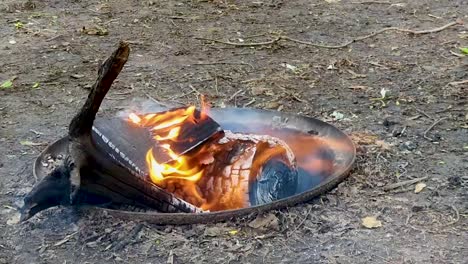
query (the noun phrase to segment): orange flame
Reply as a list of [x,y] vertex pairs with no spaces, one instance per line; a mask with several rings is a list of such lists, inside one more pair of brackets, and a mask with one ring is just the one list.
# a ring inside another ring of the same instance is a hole
[[160,147],[164,149],[166,153],[173,160],[167,163],[159,163],[155,158],[153,154],[153,147],[147,151],[146,160],[149,170],[150,177],[153,182],[159,185],[164,185],[164,182],[171,179],[176,179],[185,180],[191,182],[196,182],[203,176],[203,169],[187,156],[183,155],[179,156],[171,149],[171,142],[177,142],[180,134],[181,128],[184,122],[194,122],[194,118],[195,109],[194,105],[189,107],[158,114],[153,114],[139,115],[132,113],[129,116],[129,120],[135,124],[148,128],[152,131],[154,139],[161,143]]

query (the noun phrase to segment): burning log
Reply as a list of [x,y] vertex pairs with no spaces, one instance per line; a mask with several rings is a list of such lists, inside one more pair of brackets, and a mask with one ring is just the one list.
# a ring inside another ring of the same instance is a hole
[[[214,211],[243,208],[274,201],[291,195],[296,191],[297,183],[297,175],[296,164],[293,153],[283,141],[267,135],[235,134],[228,131],[220,131],[216,134],[206,134],[206,129],[191,129],[190,136],[183,136],[186,127],[198,126],[212,123],[211,118],[202,112],[198,119],[193,115],[194,107],[172,110],[167,112],[138,115],[133,113],[129,114],[129,121],[141,128],[146,128],[153,137],[171,158],[162,158],[161,151],[151,147],[146,153],[147,174],[152,182],[180,198],[206,211]],[[177,148],[190,138],[208,139],[202,134],[211,135],[210,140],[181,155]],[[277,170],[281,171],[281,175],[276,174]],[[174,112],[182,112],[177,115],[173,115]],[[275,159],[276,162],[268,162]]]
[[289,196],[295,193],[297,185],[297,172],[295,159],[292,152],[284,142],[274,137],[240,134],[223,131],[218,124],[203,111],[199,111],[192,107],[173,109],[161,113],[139,114],[131,113],[127,119],[120,118],[95,120],[97,112],[107,92],[127,61],[129,54],[128,44],[122,42],[117,49],[100,68],[97,79],[83,107],[70,123],[68,137],[68,152],[64,162],[38,183],[24,199],[25,203],[22,209],[22,220],[26,220],[38,212],[53,206],[62,205],[90,204],[111,206],[128,205],[165,212],[174,212],[197,213],[206,210],[212,211],[234,209],[263,204]]

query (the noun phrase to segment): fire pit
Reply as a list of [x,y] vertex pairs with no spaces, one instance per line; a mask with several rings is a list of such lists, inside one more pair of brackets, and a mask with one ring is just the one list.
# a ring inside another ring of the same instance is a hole
[[50,145],[37,159],[34,165],[34,173],[40,181],[26,198],[23,210],[23,221],[39,211],[55,205],[92,205],[83,208],[94,210],[106,210],[112,215],[162,224],[182,224],[221,221],[251,213],[281,208],[306,201],[332,188],[346,177],[354,161],[355,155],[354,145],[346,135],[331,125],[312,118],[272,111],[233,108],[196,110],[193,106],[173,109],[166,109],[156,104],[143,112],[130,112],[124,117],[108,119],[94,118],[102,100],[126,61],[129,51],[127,44],[122,44],[103,65],[96,83],[80,113],[71,121],[69,135]]

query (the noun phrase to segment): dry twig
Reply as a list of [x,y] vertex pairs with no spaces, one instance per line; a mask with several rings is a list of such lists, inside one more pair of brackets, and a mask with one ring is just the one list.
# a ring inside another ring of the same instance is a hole
[[302,226],[309,216],[313,208],[311,207],[307,212],[305,216],[297,226],[296,224],[296,226],[292,232],[290,233],[294,233],[296,231]]
[[353,4],[393,4],[389,1],[361,1],[359,2],[350,2]]
[[227,41],[220,40],[207,38],[200,37],[196,37],[195,39],[202,40],[210,41],[219,43],[229,45],[240,47],[251,47],[258,46],[271,45],[277,42],[283,38],[280,36],[275,39],[268,41],[262,42],[242,43],[238,43]]
[[174,106],[156,99],[147,93],[145,91],[144,94],[145,94],[147,98],[151,100],[157,104],[168,108],[172,107]]
[[458,81],[450,82],[449,85],[454,86],[465,84],[468,84],[468,79],[466,80]]
[[221,61],[217,62],[201,62],[190,64],[195,66],[196,65],[243,65],[248,66],[253,69],[254,69],[254,66],[251,64],[244,62],[234,62],[224,61]]
[[199,95],[203,94],[199,92],[193,85],[189,84],[189,88],[198,95]]
[[455,213],[455,218],[454,220],[450,222],[445,225],[446,226],[452,225],[456,223],[460,220],[460,214],[457,208],[453,205],[451,205],[451,207]]
[[433,120],[433,118],[423,111],[417,108],[413,108],[414,110],[430,119]]
[[71,238],[72,237],[78,233],[78,231],[74,232],[66,236],[61,240],[54,244],[54,246],[56,246],[57,247],[62,245],[69,241]]
[[458,24],[464,23],[460,21],[454,21],[440,27],[417,31],[417,30],[406,29],[395,27],[390,27],[381,29],[373,33],[363,36],[357,37],[353,39],[338,45],[333,45],[314,43],[297,39],[282,35],[280,35],[273,39],[263,42],[238,43],[234,42],[227,41],[215,39],[196,37],[195,39],[210,41],[223,44],[228,45],[239,47],[252,47],[270,45],[274,44],[282,40],[288,41],[318,48],[337,49],[345,48],[353,43],[367,39],[388,31],[394,31],[412,34],[417,35],[436,33]]
[[423,177],[422,177],[409,180],[399,182],[392,184],[387,185],[383,187],[384,192],[385,191],[388,191],[401,187],[412,184],[417,183],[424,180],[428,178],[427,176]]
[[436,121],[427,129],[425,131],[423,135],[424,138],[430,141],[432,141],[432,139],[427,136],[427,133],[431,130],[438,124],[442,121],[447,119],[447,117],[443,117],[445,118],[442,118]]
[[238,95],[242,92],[244,91],[242,90],[243,89],[239,90],[236,92],[230,97],[229,98],[227,101],[228,101],[228,102],[232,100]]
[[254,104],[256,100],[257,99],[253,98],[251,100],[243,105],[244,108],[253,104],[253,102]]

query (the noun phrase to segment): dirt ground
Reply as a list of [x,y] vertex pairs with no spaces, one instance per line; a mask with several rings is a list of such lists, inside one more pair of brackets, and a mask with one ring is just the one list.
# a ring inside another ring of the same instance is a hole
[[[0,263],[466,263],[468,256],[468,82],[468,56],[459,47],[468,47],[468,20],[468,4],[463,0],[364,1],[286,0],[242,1],[198,0],[36,1],[3,0],[0,4],[0,126]],[[111,115],[133,103],[131,99],[152,97],[167,102],[197,103],[195,90],[207,95],[215,106],[231,105],[270,109],[303,114],[331,122],[352,136],[359,147],[358,159],[350,177],[331,192],[309,203],[278,211],[259,219],[273,220],[261,227],[254,225],[249,218],[230,223],[186,226],[160,226],[116,219],[102,213],[83,214],[69,208],[50,209],[24,223],[17,224],[17,206],[35,182],[31,170],[33,160],[47,144],[66,134],[68,122],[85,98],[94,80],[99,63],[111,53],[119,40],[131,41],[132,56],[105,101],[101,115]],[[415,184],[408,184],[389,190],[389,185],[417,178],[427,187],[415,194]],[[363,39],[357,38],[390,26],[417,31],[434,29],[432,33],[391,30]],[[362,226],[362,217],[376,217],[382,226],[371,229]],[[321,47],[298,42],[293,39],[335,46],[356,39],[353,43],[341,48]],[[273,41],[278,35],[292,38]],[[232,44],[216,42],[207,39],[221,40]]]

